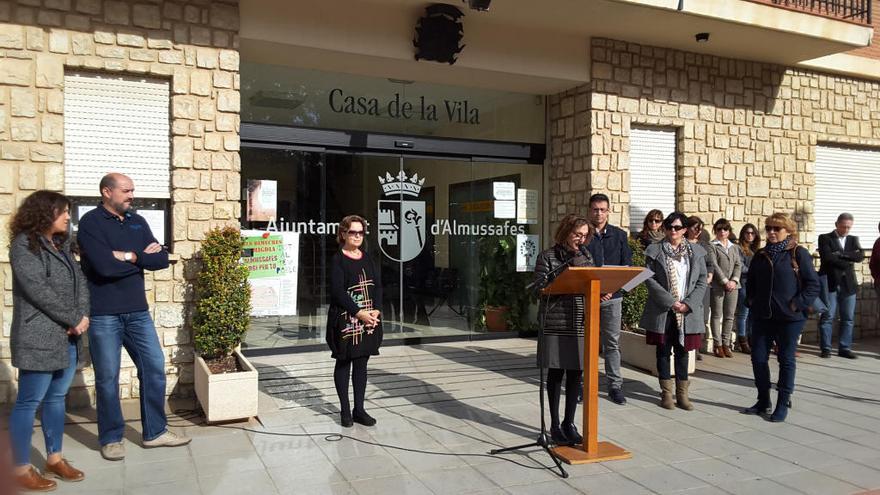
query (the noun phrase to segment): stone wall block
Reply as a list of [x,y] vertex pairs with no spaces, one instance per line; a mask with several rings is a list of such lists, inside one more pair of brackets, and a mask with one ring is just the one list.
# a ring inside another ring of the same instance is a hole
[[104,2],[104,22],[109,24],[126,25],[126,26],[130,24],[130,7],[128,2],[108,0]]
[[25,30],[21,25],[11,24],[0,24],[0,48],[21,49],[25,48]]
[[225,4],[217,2],[212,2],[210,8],[210,25],[215,28],[237,32],[239,28],[239,16],[238,9],[233,5]]
[[20,88],[14,87],[10,89],[10,115],[16,117],[36,117],[36,91],[30,88]]
[[34,62],[10,59],[2,59],[0,62],[0,84],[18,86],[32,86],[34,79]]
[[160,7],[155,5],[140,3],[134,5],[132,11],[132,23],[136,26],[153,29],[158,29],[162,27]]
[[62,145],[58,144],[35,144],[30,146],[30,158],[32,162],[47,162],[62,163],[64,154]]

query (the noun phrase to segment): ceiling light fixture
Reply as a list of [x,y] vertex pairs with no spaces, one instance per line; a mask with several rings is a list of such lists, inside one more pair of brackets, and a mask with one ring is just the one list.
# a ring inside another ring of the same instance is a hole
[[709,41],[710,33],[706,32],[700,32],[695,35],[695,38],[696,42],[701,43],[705,43]]

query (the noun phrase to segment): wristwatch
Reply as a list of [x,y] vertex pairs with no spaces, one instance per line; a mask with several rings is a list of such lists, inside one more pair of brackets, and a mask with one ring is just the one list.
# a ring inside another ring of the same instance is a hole
[[128,251],[124,253],[123,257],[125,262],[131,262],[133,259],[133,253]]

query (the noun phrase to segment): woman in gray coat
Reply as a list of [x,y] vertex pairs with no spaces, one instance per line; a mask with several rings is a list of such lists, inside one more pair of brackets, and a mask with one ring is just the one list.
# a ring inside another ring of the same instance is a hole
[[[688,219],[682,212],[673,212],[665,218],[663,224],[666,236],[663,241],[650,245],[645,252],[646,266],[655,273],[646,282],[648,297],[640,323],[641,328],[646,329],[646,343],[656,345],[657,367],[661,390],[661,407],[672,409],[676,406],[686,410],[694,409],[688,398],[688,351],[699,348],[705,327],[703,320],[703,299],[707,287],[706,252],[699,244],[689,242],[683,237]],[[670,356],[674,350],[675,402],[672,393],[672,376],[670,368]]]
[[87,284],[79,264],[72,254],[69,236],[70,202],[65,196],[51,191],[37,191],[26,198],[10,222],[10,260],[13,279],[13,317],[11,329],[12,364],[19,369],[18,395],[9,419],[9,427],[15,465],[15,478],[20,487],[28,490],[47,491],[55,488],[56,482],[41,475],[30,463],[31,440],[36,410],[42,405],[41,421],[47,455],[45,475],[68,481],[78,481],[84,478],[83,473],[72,467],[62,455],[62,443],[65,414],[65,398],[75,373],[81,349],[81,336],[89,326],[89,300]]
[[714,269],[714,275],[710,285],[711,297],[711,325],[715,356],[733,358],[731,346],[742,268],[742,250],[738,244],[731,241],[730,236],[732,230],[731,223],[722,217],[714,223],[713,227],[716,237],[711,244],[715,260]]

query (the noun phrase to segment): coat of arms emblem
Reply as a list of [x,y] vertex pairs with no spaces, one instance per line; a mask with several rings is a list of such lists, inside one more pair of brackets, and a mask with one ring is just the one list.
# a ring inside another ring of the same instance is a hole
[[382,199],[378,201],[378,214],[379,246],[383,253],[390,259],[400,262],[407,262],[417,257],[424,247],[427,239],[425,201],[404,199],[405,196],[418,197],[425,179],[419,179],[417,172],[410,178],[401,170],[396,177],[387,172],[385,177],[378,178],[385,197],[394,199]]

